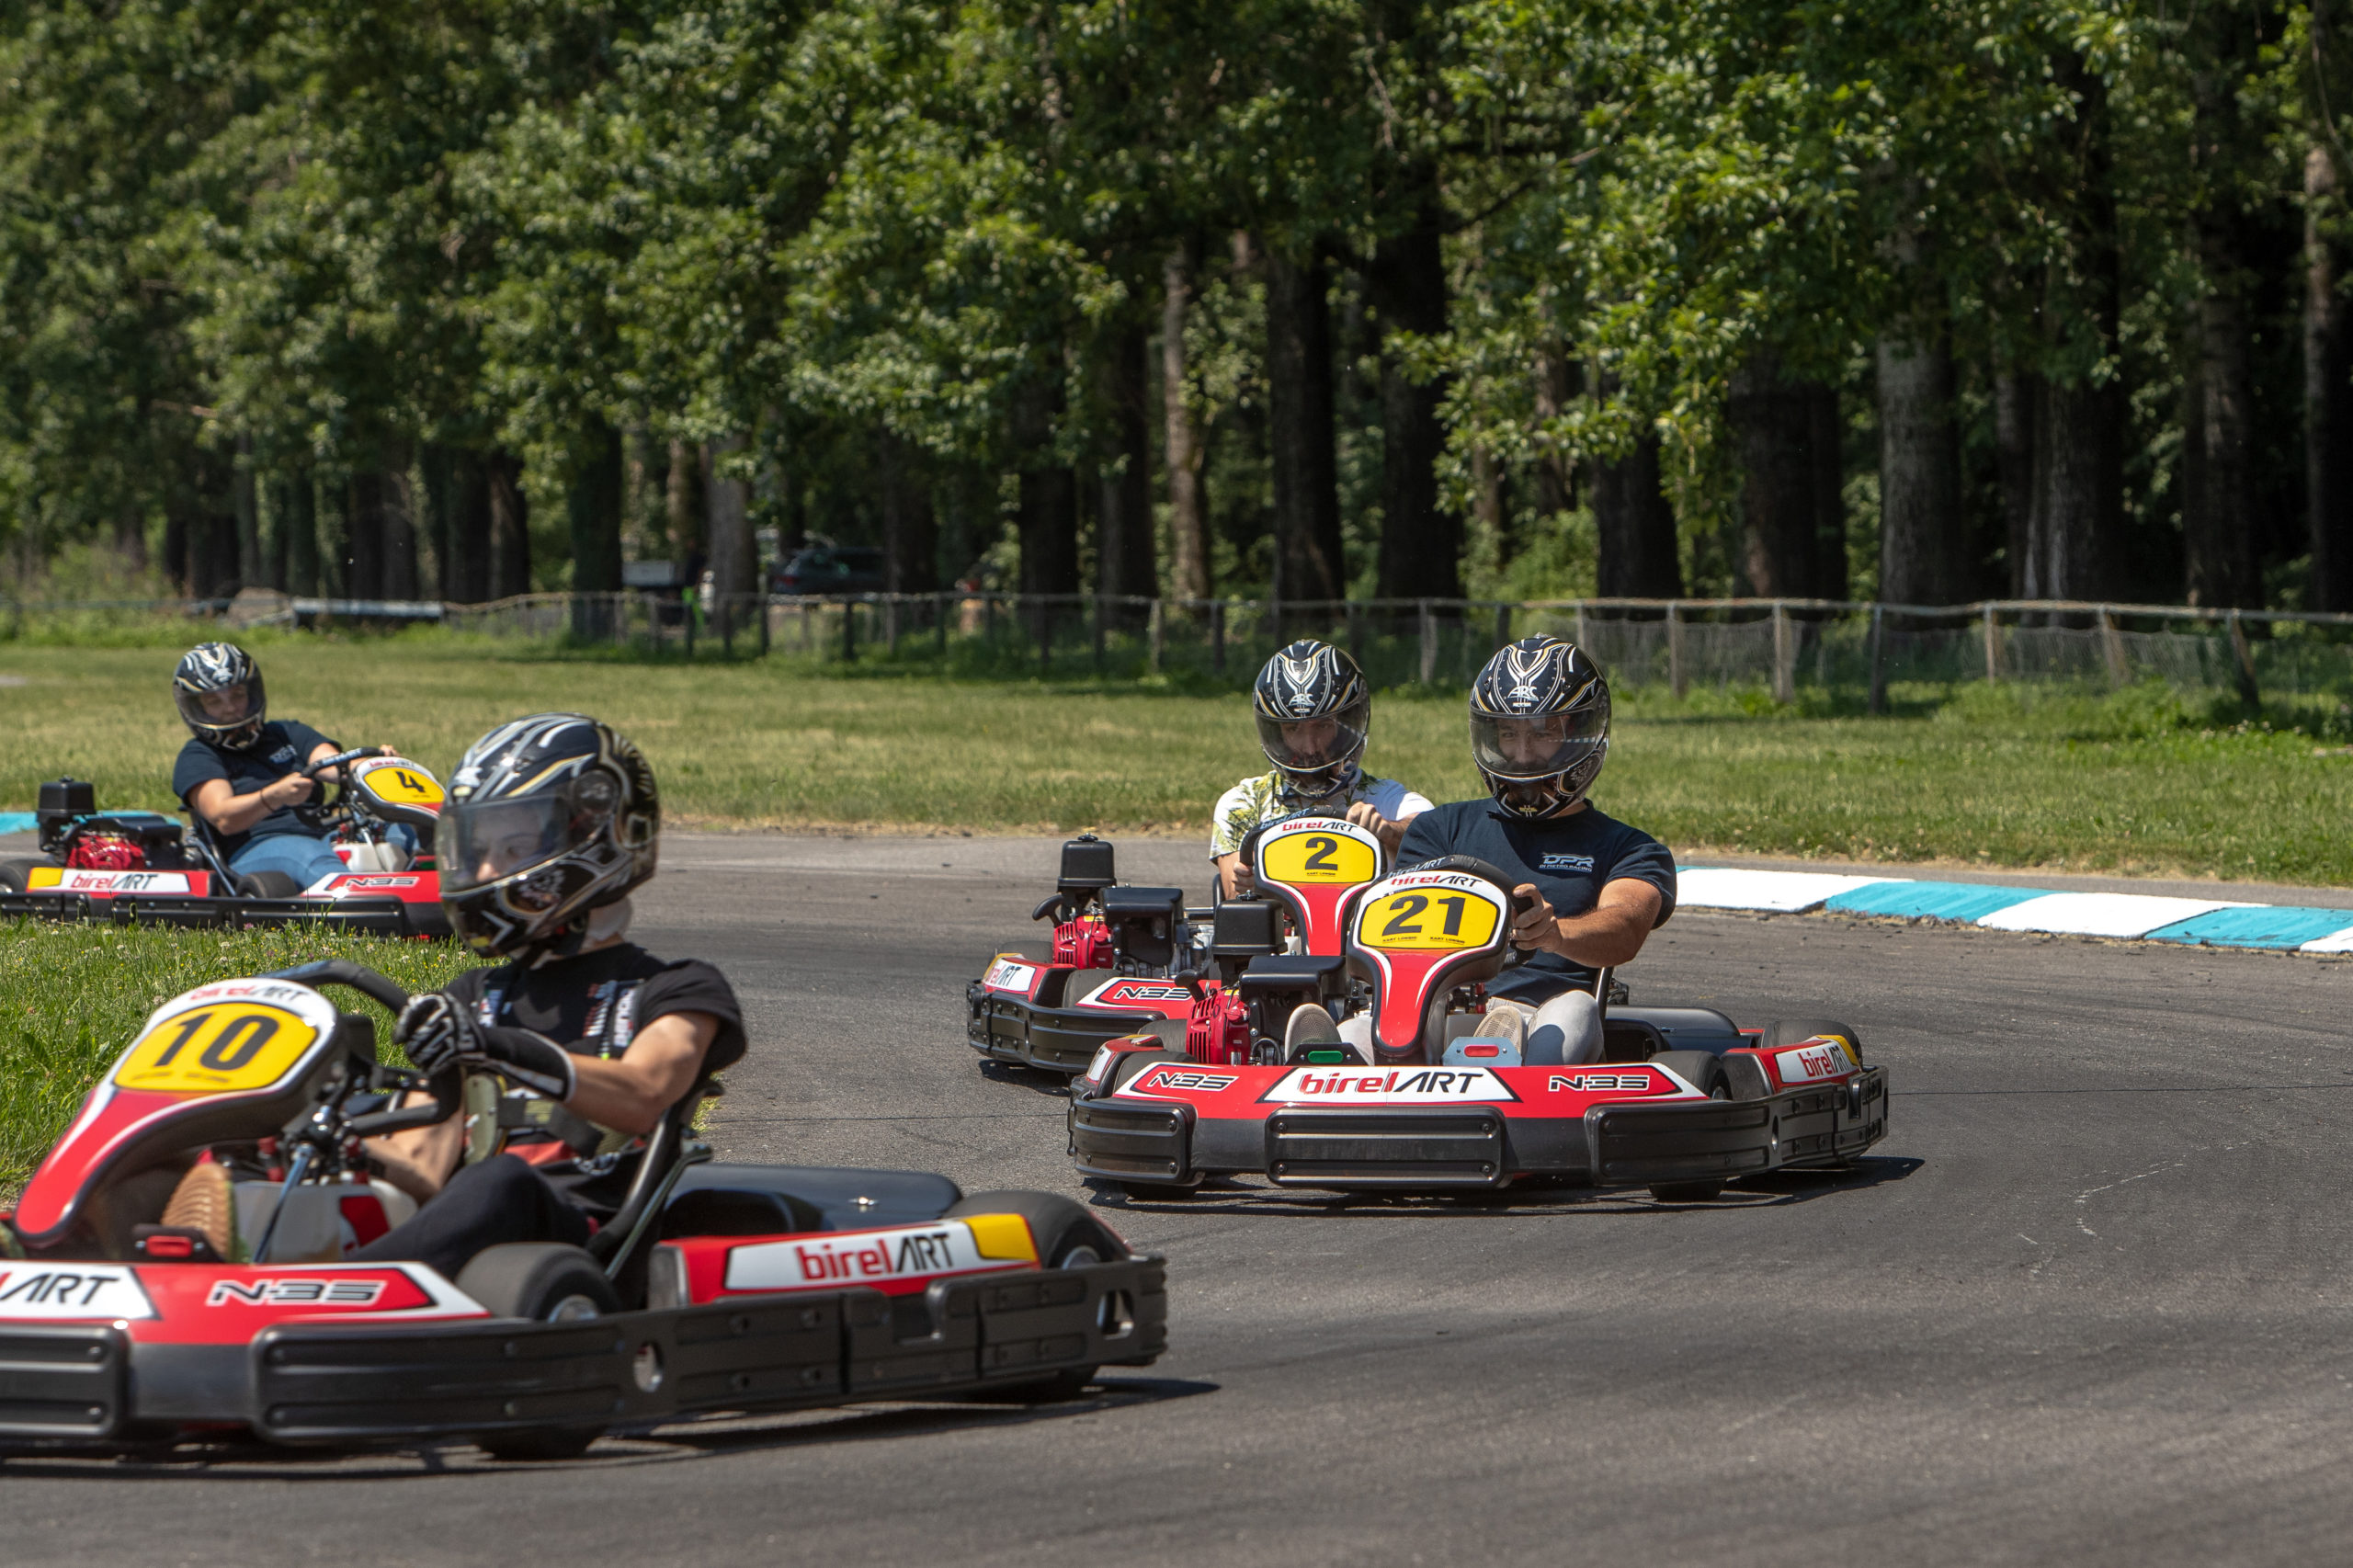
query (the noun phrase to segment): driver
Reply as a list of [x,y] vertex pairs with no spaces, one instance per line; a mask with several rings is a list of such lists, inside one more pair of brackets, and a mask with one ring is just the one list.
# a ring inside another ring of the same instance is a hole
[[[512,721],[479,739],[461,760],[437,832],[444,902],[457,935],[477,953],[506,961],[460,973],[443,992],[414,997],[393,1031],[419,1072],[464,1069],[474,1115],[454,1115],[431,1127],[372,1141],[369,1151],[395,1184],[430,1196],[415,1216],[352,1255],[351,1261],[421,1261],[451,1278],[482,1248],[518,1241],[583,1242],[622,1204],[642,1151],[640,1140],[706,1077],[739,1061],[746,1048],[740,1009],[726,978],[702,960],[665,961],[625,939],[631,891],[655,873],[659,806],[652,771],[638,749],[605,724],[579,714],[551,713]],[[495,1087],[494,1107],[475,1091]]]
[[1411,820],[1432,808],[1429,800],[1394,781],[1365,776],[1358,762],[1369,733],[1371,694],[1360,670],[1347,653],[1314,640],[1300,640],[1279,652],[1261,668],[1254,690],[1254,710],[1260,744],[1273,771],[1242,780],[1222,796],[1214,809],[1211,850],[1225,897],[1244,896],[1251,888],[1250,873],[1240,858],[1243,842],[1253,829],[1302,811],[1324,809],[1377,835],[1392,858]]
[[1530,906],[1512,924],[1513,945],[1531,951],[1525,961],[1486,983],[1492,1003],[1478,1032],[1518,1042],[1530,1064],[1577,1063],[1597,1060],[1602,1045],[1600,1007],[1593,993],[1598,970],[1630,963],[1674,910],[1677,882],[1673,856],[1658,840],[1593,808],[1586,797],[1607,757],[1611,706],[1606,677],[1582,650],[1559,638],[1533,635],[1497,652],[1481,672],[1470,693],[1470,728],[1474,761],[1488,783],[1491,799],[1448,803],[1414,819],[1397,855],[1402,869],[1452,854],[1477,857],[1504,870]]
[[[242,880],[270,873],[291,881],[290,893],[347,869],[325,834],[296,810],[315,799],[317,784],[301,770],[345,749],[310,726],[291,720],[267,721],[263,676],[252,656],[233,645],[216,642],[198,645],[180,659],[174,677],[175,704],[192,734],[176,760],[173,792],[211,829],[229,870]],[[404,855],[413,856],[417,841],[413,829],[395,825],[387,835]],[[317,778],[328,783],[339,782],[339,769],[324,769]]]

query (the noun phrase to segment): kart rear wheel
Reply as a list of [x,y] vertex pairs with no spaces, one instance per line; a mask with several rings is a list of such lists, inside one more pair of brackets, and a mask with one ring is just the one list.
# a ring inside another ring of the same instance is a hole
[[290,874],[272,870],[261,870],[244,874],[239,878],[246,896],[275,899],[288,899],[299,896],[303,890],[301,885]]
[[[1127,1257],[1128,1249],[1082,1205],[1059,1195],[1032,1191],[1008,1190],[968,1196],[948,1210],[944,1219],[967,1214],[1018,1213],[1029,1223],[1043,1268],[1073,1268]],[[980,1398],[1026,1403],[1053,1403],[1077,1397],[1097,1375],[1096,1366],[1067,1369],[982,1392]]]
[[1762,1047],[1769,1049],[1796,1044],[1809,1039],[1836,1037],[1846,1040],[1858,1062],[1861,1062],[1863,1048],[1859,1035],[1849,1024],[1817,1017],[1775,1020],[1768,1024],[1761,1039]]
[[35,869],[51,867],[56,863],[43,857],[9,857],[0,859],[0,893],[21,893],[28,891],[30,871]]
[[[1714,1099],[1729,1099],[1733,1096],[1723,1063],[1716,1054],[1703,1051],[1664,1051],[1650,1059],[1652,1065],[1672,1072]],[[1712,1201],[1721,1195],[1724,1183],[1719,1178],[1652,1184],[1649,1190],[1655,1200],[1667,1203],[1698,1203]]]
[[[457,1288],[496,1316],[544,1322],[581,1322],[601,1317],[621,1310],[618,1296],[597,1261],[582,1249],[560,1244],[510,1244],[485,1249],[468,1264],[456,1279]],[[577,1457],[603,1434],[603,1426],[484,1434],[474,1441],[494,1459],[514,1461],[560,1460]]]

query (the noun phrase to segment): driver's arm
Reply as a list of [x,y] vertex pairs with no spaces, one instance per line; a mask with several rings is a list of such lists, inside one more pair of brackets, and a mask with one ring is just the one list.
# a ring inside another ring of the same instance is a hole
[[246,831],[277,810],[300,804],[311,798],[314,786],[298,771],[279,778],[249,793],[238,794],[224,778],[207,779],[190,792],[189,806],[219,833],[233,835]]
[[1347,821],[1374,834],[1393,859],[1408,827],[1415,818],[1411,815],[1393,821],[1384,817],[1368,801],[1358,801],[1348,807],[1345,815]]
[[1638,955],[1657,921],[1663,900],[1659,890],[1648,881],[1633,878],[1618,878],[1606,882],[1593,910],[1578,915],[1559,916],[1533,884],[1523,884],[1515,890],[1516,896],[1533,901],[1533,906],[1514,919],[1511,940],[1518,946],[1550,951],[1595,968],[1615,967],[1631,961]]
[[1231,899],[1248,896],[1255,885],[1249,870],[1245,865],[1238,851],[1215,857],[1214,862],[1224,897]]

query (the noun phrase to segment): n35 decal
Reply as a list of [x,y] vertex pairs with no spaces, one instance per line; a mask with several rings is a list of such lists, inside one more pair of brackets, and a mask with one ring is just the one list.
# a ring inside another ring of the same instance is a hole
[[175,1093],[225,1093],[260,1089],[278,1081],[318,1039],[315,1028],[294,1013],[266,1004],[235,1000],[178,1013],[159,1022],[128,1052],[112,1077],[116,1086],[128,1090]]

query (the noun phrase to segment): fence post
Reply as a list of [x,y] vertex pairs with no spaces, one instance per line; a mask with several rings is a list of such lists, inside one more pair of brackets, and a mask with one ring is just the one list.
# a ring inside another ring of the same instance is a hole
[[1875,602],[1872,607],[1869,636],[1870,658],[1868,711],[1874,715],[1883,713],[1885,704],[1884,652],[1884,605]]
[[1212,649],[1213,670],[1221,675],[1224,672],[1226,664],[1225,630],[1225,602],[1221,598],[1211,605]]
[[767,593],[764,590],[756,599],[759,626],[759,642],[761,657],[767,659],[771,648],[771,619],[772,608]]
[[1794,638],[1786,603],[1777,599],[1772,604],[1773,657],[1772,695],[1776,703],[1788,704],[1794,701]]
[[1580,599],[1576,605],[1574,615],[1574,641],[1580,648],[1590,652],[1590,637],[1586,604]]
[[1419,682],[1426,686],[1433,683],[1438,649],[1438,639],[1436,622],[1430,600],[1424,598],[1417,601],[1419,615]]
[[900,596],[894,592],[885,595],[882,603],[886,653],[893,657],[897,654],[900,638],[899,604]]
[[2239,696],[2246,707],[2260,710],[2261,698],[2249,643],[2245,634],[2240,610],[2233,608],[2228,615],[2228,631],[2235,664]]
[[719,614],[723,654],[732,658],[733,646],[733,596],[719,596]]
[[1688,676],[1685,643],[1685,626],[1680,601],[1668,603],[1667,622],[1670,685],[1672,697],[1679,700],[1688,693]]
[[1499,602],[1496,607],[1494,643],[1494,648],[1500,649],[1511,643],[1512,619],[1512,608],[1508,602]]
[[1344,603],[1348,650],[1351,659],[1361,668],[1364,662],[1361,606],[1352,599]]
[[843,602],[844,619],[844,635],[843,654],[846,662],[854,662],[856,655],[856,615],[858,605],[857,600],[846,598]]
[[1103,672],[1106,657],[1106,623],[1108,617],[1108,599],[1099,592],[1092,597],[1093,618],[1093,650],[1096,673],[1099,675]]
[[[2129,669],[2123,646],[2114,616],[2107,606],[2101,605],[2097,613],[2104,657],[2112,687],[2120,687],[2129,682]],[[2232,623],[2235,631],[2235,616]]]
[[1050,674],[1052,629],[1052,603],[1047,596],[1037,596],[1037,625],[1040,675]]
[[[1288,645],[1284,636],[1284,619],[1283,603],[1279,585],[1271,595],[1268,602],[1269,620],[1274,644],[1278,650]],[[1277,570],[1279,574],[1279,562]]]
[[983,631],[984,641],[993,646],[996,631],[996,595],[985,591],[983,596]]
[[690,596],[680,599],[685,634],[685,651],[687,658],[691,662],[695,654],[697,636],[697,601]]
[[807,598],[802,597],[799,606],[799,641],[801,652],[805,655],[813,653],[815,650],[812,607]]
[[1982,634],[1985,681],[1989,684],[1997,683],[1999,678],[1998,653],[1999,649],[1998,637],[1993,604],[1988,603],[1983,608]]
[[1151,601],[1148,616],[1149,668],[1152,673],[1158,674],[1162,668],[1165,631],[1164,601],[1156,597]]
[[950,605],[949,596],[946,591],[935,593],[935,639],[938,652],[944,656],[948,648],[948,628]]

